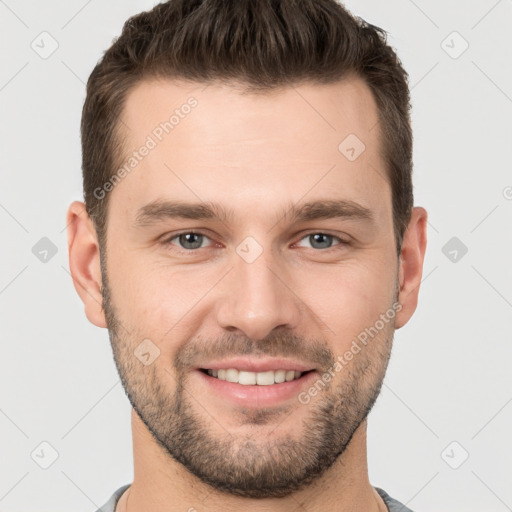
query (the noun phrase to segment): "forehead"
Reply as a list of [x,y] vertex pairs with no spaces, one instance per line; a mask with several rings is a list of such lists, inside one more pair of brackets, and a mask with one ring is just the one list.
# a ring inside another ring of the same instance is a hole
[[[370,143],[377,140],[378,130],[373,130],[378,120],[377,107],[372,93],[362,79],[352,76],[332,84],[319,84],[307,83],[302,85],[282,87],[258,93],[246,93],[241,85],[233,86],[214,81],[208,84],[200,84],[183,80],[155,79],[141,81],[128,92],[122,117],[123,124],[129,128],[125,135],[135,143],[133,139],[152,132],[161,123],[171,120],[173,139],[192,145],[197,144],[205,146],[248,141],[250,137],[261,139],[272,135],[278,136],[284,133],[297,136],[299,141],[308,136],[313,143],[317,141],[312,132],[318,132],[319,140],[330,134],[335,141],[349,129]],[[177,129],[185,119],[189,119],[186,124],[193,125],[193,132],[182,127]],[[272,133],[265,132],[267,128],[272,128]]]
[[371,91],[360,78],[351,77],[332,84],[307,84],[285,87],[258,94],[243,94],[240,89],[214,82],[207,84],[169,80],[145,80],[134,87],[127,96],[121,122],[125,149],[124,162],[127,176],[113,191],[113,195],[125,195],[126,205],[138,206],[164,197],[221,202],[248,207],[271,201],[296,202],[307,195],[309,200],[318,197],[360,199],[360,203],[383,210],[389,207],[390,191],[381,150],[377,106]]

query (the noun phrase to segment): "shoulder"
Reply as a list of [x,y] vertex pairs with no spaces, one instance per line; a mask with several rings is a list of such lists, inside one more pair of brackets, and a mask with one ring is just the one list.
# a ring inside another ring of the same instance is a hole
[[115,512],[115,508],[117,503],[119,499],[123,493],[130,485],[131,484],[128,484],[121,487],[116,491],[114,493],[108,501],[107,503],[106,503],[99,509],[95,512]]
[[388,508],[389,512],[414,512],[398,501],[389,496],[386,491],[375,486],[375,489],[383,499],[386,504]]

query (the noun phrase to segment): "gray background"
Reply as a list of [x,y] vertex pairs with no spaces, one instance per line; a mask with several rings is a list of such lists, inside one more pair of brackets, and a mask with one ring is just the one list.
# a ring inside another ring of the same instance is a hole
[[[512,381],[511,376],[512,250],[512,142],[511,1],[350,0],[346,5],[356,14],[385,29],[410,75],[415,139],[415,199],[429,211],[429,239],[418,311],[407,326],[397,332],[393,357],[381,395],[369,420],[369,461],[371,481],[418,511],[512,511]],[[116,488],[132,480],[130,409],[113,362],[107,332],[88,323],[69,276],[65,224],[66,207],[73,199],[81,199],[79,124],[87,77],[128,16],[152,7],[152,1],[0,1],[1,65],[0,69],[1,149],[0,224],[1,255],[0,272],[1,329],[0,386],[0,511],[92,511],[104,503]]]

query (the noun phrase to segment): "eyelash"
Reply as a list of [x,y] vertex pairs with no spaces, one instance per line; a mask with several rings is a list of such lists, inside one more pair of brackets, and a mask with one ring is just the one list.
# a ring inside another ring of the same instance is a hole
[[[172,243],[172,241],[176,239],[180,236],[186,234],[202,235],[204,238],[211,239],[208,235],[199,231],[184,231],[176,234],[163,240],[162,245],[166,247],[172,246],[174,250],[181,254],[190,254],[197,252],[201,249],[206,249],[209,247],[201,247],[194,249],[183,249]],[[345,240],[338,236],[322,231],[312,231],[305,234],[300,238],[299,242],[308,237],[315,234],[320,234],[325,235],[337,240],[339,244],[336,244],[328,248],[324,249],[318,249],[312,248],[314,251],[326,253],[332,250],[336,250],[337,247],[349,245],[349,242]]]

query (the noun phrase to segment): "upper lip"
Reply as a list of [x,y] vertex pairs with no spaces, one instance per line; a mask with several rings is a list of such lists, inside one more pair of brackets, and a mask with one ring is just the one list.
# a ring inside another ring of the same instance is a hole
[[315,369],[313,366],[297,361],[287,359],[275,358],[270,358],[258,359],[247,357],[239,357],[237,358],[233,358],[221,360],[214,360],[200,365],[197,369],[210,369],[214,370],[223,369],[228,369],[233,368],[239,370],[253,372],[263,372],[271,370],[294,370],[304,372]]

